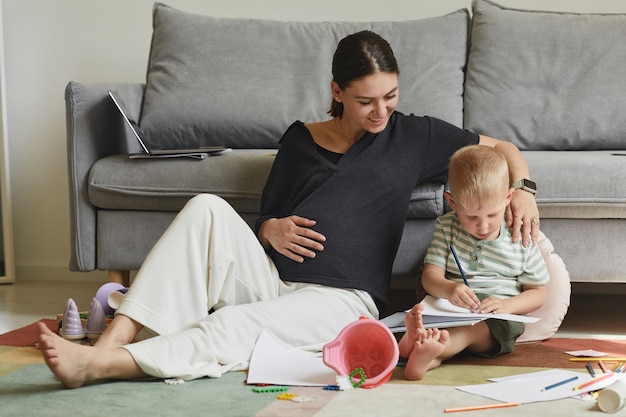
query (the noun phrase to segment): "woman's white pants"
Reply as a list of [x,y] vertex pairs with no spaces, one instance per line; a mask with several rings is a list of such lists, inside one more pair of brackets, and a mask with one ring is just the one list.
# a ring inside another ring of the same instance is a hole
[[342,328],[360,316],[378,317],[378,311],[369,294],[359,290],[334,288],[311,284],[284,282],[251,229],[227,202],[216,196],[204,194],[190,200],[150,252],[117,312],[125,315],[142,324],[156,336],[125,346],[141,369],[149,375],[165,378],[176,377],[188,380],[206,376],[217,377],[228,371],[247,369],[255,343],[263,329],[268,329],[279,339],[299,349],[320,352],[324,344],[334,339]]

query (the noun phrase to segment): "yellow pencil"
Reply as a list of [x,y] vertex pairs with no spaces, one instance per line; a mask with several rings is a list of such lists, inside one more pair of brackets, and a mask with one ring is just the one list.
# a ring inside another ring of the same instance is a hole
[[577,362],[598,361],[611,362],[626,361],[626,358],[600,357],[573,357],[575,358],[570,358],[570,361]]
[[488,409],[497,408],[502,408],[506,407],[519,406],[521,403],[500,403],[498,404],[482,405],[453,408],[448,408],[444,409],[444,413],[457,412],[468,411]]

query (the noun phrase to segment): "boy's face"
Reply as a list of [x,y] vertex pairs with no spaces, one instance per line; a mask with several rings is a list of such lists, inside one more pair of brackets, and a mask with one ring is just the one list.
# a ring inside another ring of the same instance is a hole
[[506,198],[481,205],[476,201],[469,202],[467,206],[455,203],[451,194],[446,192],[446,197],[450,205],[453,209],[463,229],[477,239],[482,240],[494,240],[499,237],[501,226],[505,213],[506,208],[510,202],[515,191],[512,187],[507,193]]

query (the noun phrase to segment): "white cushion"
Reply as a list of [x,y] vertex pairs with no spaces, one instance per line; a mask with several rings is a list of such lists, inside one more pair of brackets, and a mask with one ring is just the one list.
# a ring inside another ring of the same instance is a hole
[[530,316],[542,318],[538,322],[530,324],[526,324],[526,328],[523,334],[518,338],[517,343],[544,340],[553,336],[560,326],[568,310],[570,303],[571,287],[569,274],[563,261],[554,251],[554,247],[548,238],[541,231],[537,242],[546,264],[550,278],[547,288],[547,294],[545,303],[541,308],[529,314]]

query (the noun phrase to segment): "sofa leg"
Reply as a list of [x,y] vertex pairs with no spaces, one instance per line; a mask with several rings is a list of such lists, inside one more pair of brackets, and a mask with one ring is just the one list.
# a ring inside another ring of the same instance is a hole
[[108,276],[109,282],[115,282],[121,284],[126,287],[130,287],[130,271],[126,270],[108,270]]

